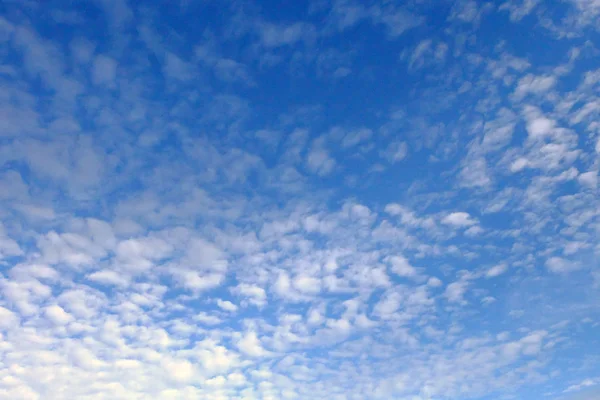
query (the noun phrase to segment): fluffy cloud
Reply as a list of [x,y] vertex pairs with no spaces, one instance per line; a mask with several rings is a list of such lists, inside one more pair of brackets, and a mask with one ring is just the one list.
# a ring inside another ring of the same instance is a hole
[[324,176],[330,174],[333,170],[335,166],[335,161],[329,154],[325,147],[324,148],[323,140],[317,139],[313,145],[310,151],[307,156],[306,161],[307,166],[309,170],[319,175]]
[[552,272],[557,273],[567,273],[579,269],[579,265],[576,261],[572,261],[559,257],[551,257],[546,260],[545,264],[548,269]]
[[460,228],[464,227],[468,227],[477,224],[477,221],[471,217],[469,213],[463,212],[454,212],[449,214],[442,218],[442,223],[448,225]]
[[508,266],[505,264],[498,264],[486,270],[486,277],[491,278],[499,276],[503,274],[508,271]]
[[116,61],[111,58],[104,55],[99,55],[94,58],[91,74],[91,78],[92,82],[96,85],[101,85],[112,86],[114,83],[116,75],[117,64]]

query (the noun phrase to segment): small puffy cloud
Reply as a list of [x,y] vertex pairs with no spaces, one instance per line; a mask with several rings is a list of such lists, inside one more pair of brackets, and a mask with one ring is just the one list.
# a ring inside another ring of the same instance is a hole
[[454,212],[447,215],[443,218],[441,222],[446,225],[448,225],[459,228],[469,227],[478,223],[476,219],[472,218],[469,213],[463,212]]
[[298,22],[289,25],[285,24],[262,23],[257,26],[262,45],[268,48],[272,48],[291,45],[299,41],[310,40],[315,36],[315,28],[310,24]]
[[64,325],[72,321],[74,318],[61,307],[57,305],[52,305],[45,308],[44,313],[47,319],[54,324],[60,326]]
[[487,278],[491,278],[499,276],[503,274],[508,270],[508,266],[505,264],[497,264],[486,271],[485,275]]
[[13,256],[18,256],[24,254],[18,243],[13,239],[7,236],[0,221],[0,260],[6,257]]
[[596,171],[591,171],[580,174],[577,179],[578,181],[581,185],[591,189],[596,189],[598,185],[598,172]]
[[445,290],[444,295],[450,303],[460,303],[464,302],[464,297],[471,282],[463,279],[452,283],[447,286]]
[[580,268],[580,266],[577,262],[568,260],[560,257],[551,257],[546,260],[545,265],[548,270],[554,273],[558,273],[563,274],[567,273],[572,272]]
[[[580,391],[585,388],[600,385],[600,378],[595,379],[587,378],[586,378],[579,383],[571,385],[564,390],[564,393],[575,392]],[[580,400],[584,400],[583,396]]]
[[290,293],[289,292],[291,287],[291,281],[289,275],[285,271],[281,271],[278,276],[276,281],[275,282],[274,287],[275,293],[276,293],[281,296],[285,296]]
[[227,266],[227,262],[225,259],[225,255],[221,249],[214,244],[200,238],[195,238],[187,246],[187,263],[194,268],[202,268],[218,270],[224,270]]
[[19,322],[19,317],[13,312],[6,308],[0,306],[0,329],[5,330],[11,329],[16,327]]
[[165,75],[171,79],[182,81],[186,81],[193,77],[193,70],[191,65],[183,60],[175,54],[168,52],[165,58],[165,63],[163,69]]
[[210,272],[204,273],[187,269],[173,268],[171,272],[174,278],[181,287],[196,292],[208,290],[218,287],[225,281],[225,275],[221,273],[216,273]]
[[527,167],[529,163],[527,159],[523,158],[518,158],[518,159],[512,162],[510,166],[510,171],[514,173],[518,172],[522,170]]
[[425,19],[424,17],[414,14],[407,10],[401,7],[396,8],[392,4],[387,7],[381,7],[377,6],[371,7],[369,13],[372,21],[376,24],[380,24],[385,26],[388,35],[393,38],[400,36],[407,31],[416,27],[424,23]]
[[88,275],[87,279],[91,281],[106,285],[125,286],[127,285],[128,281],[123,275],[115,271],[111,270],[100,270],[102,271],[97,271]]
[[268,351],[264,349],[255,331],[249,331],[242,335],[236,343],[237,348],[244,354],[251,357],[263,357],[269,355]]
[[201,324],[212,326],[221,324],[223,322],[219,317],[205,313],[206,312],[200,312],[193,318]]
[[400,141],[396,141],[389,144],[386,150],[382,152],[382,156],[388,161],[392,164],[394,164],[405,159],[408,153],[408,146],[406,142]]
[[265,291],[262,287],[255,285],[245,283],[241,283],[234,288],[232,288],[232,293],[236,294],[237,296],[242,297],[242,305],[253,305],[259,308],[261,308],[266,305],[267,301],[267,295]]
[[420,40],[408,58],[408,71],[413,72],[425,67],[440,65],[444,63],[448,50],[448,45],[445,43],[435,43],[430,39]]
[[435,277],[430,277],[428,280],[427,285],[434,288],[440,287],[444,284],[443,283],[439,278]]
[[69,355],[75,365],[84,369],[85,370],[96,370],[105,364],[89,349],[85,347],[81,346],[77,346],[71,350]]
[[346,211],[349,217],[367,224],[371,222],[373,215],[372,211],[367,207],[361,204],[346,203],[344,206],[344,211]]
[[528,94],[543,94],[547,92],[555,86],[556,82],[556,78],[553,76],[536,76],[529,74],[528,75],[520,79],[514,93],[515,97],[522,98]]
[[160,238],[150,237],[145,238],[129,239],[119,242],[116,248],[116,255],[119,262],[118,267],[136,273],[142,272],[152,267],[156,261],[166,258],[173,250],[173,246]]
[[323,176],[329,175],[333,170],[336,164],[335,160],[331,157],[320,140],[316,140],[308,154],[306,160],[306,164],[308,169],[312,172],[318,175]]
[[530,106],[526,106],[524,111],[526,122],[526,129],[531,140],[541,140],[554,134],[557,129],[556,121],[545,116],[542,113],[537,107]]
[[72,56],[77,62],[82,63],[87,63],[91,61],[96,45],[83,37],[76,37],[69,44]]
[[94,60],[91,73],[91,80],[95,85],[99,85],[112,86],[114,83],[116,75],[117,65],[116,61],[108,56],[102,55],[97,55]]
[[481,156],[469,156],[464,160],[462,169],[460,173],[461,182],[461,186],[469,188],[482,187],[488,186],[492,181],[488,173],[488,167],[486,159]]
[[469,237],[477,237],[483,233],[484,231],[482,227],[478,225],[475,225],[465,230],[464,234]]
[[350,132],[344,136],[341,143],[343,148],[349,148],[357,145],[370,139],[373,133],[371,129],[363,128]]
[[370,319],[365,315],[361,314],[356,317],[354,322],[355,322],[356,327],[360,328],[361,329],[369,329],[374,327],[377,326],[377,322],[374,321]]
[[385,294],[380,300],[373,308],[373,315],[380,317],[382,319],[388,319],[392,318],[400,306],[402,297],[399,293],[391,291]]
[[234,372],[228,375],[227,376],[227,383],[232,386],[237,387],[244,386],[247,382],[246,376],[239,372]]
[[407,259],[403,256],[393,256],[388,259],[391,265],[391,269],[396,275],[409,278],[414,277],[418,274],[416,268],[411,265]]
[[499,9],[508,11],[510,16],[510,21],[519,21],[531,13],[540,2],[542,0],[507,0],[500,5]]
[[187,360],[183,359],[168,359],[163,362],[163,369],[167,376],[171,379],[176,383],[183,383],[181,384],[189,383],[194,377],[196,373],[194,365]]
[[217,306],[226,311],[231,312],[236,312],[238,308],[238,306],[237,306],[231,302],[226,300],[217,299]]
[[311,276],[303,275],[297,275],[293,280],[293,286],[300,292],[305,294],[309,294],[313,295],[319,293],[321,290],[321,280],[317,278]]
[[54,269],[46,265],[42,264],[34,264],[25,263],[21,264],[18,264],[10,270],[10,274],[13,278],[24,281],[31,278],[35,278],[44,280],[55,281],[59,278],[58,272]]

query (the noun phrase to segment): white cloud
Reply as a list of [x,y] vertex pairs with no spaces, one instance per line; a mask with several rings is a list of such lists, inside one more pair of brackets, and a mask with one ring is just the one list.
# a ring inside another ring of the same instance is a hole
[[499,276],[503,274],[508,271],[508,266],[505,264],[498,264],[488,269],[485,274],[487,278],[491,278]]
[[500,6],[500,10],[508,10],[510,17],[511,21],[519,21],[531,13],[536,7],[539,4],[540,0],[507,0]]
[[0,327],[4,330],[8,330],[16,327],[19,322],[19,318],[16,314],[9,310],[5,308],[0,306]]
[[199,313],[193,318],[201,324],[212,326],[221,324],[223,322],[219,317],[202,312]]
[[229,312],[236,312],[238,308],[238,306],[237,306],[231,302],[226,300],[217,299],[217,305],[222,309]]
[[206,268],[218,270],[224,270],[227,266],[224,253],[217,246],[202,239],[197,238],[190,241],[190,242],[187,246],[187,254],[188,262],[192,267]]
[[321,280],[310,276],[302,275],[297,275],[293,280],[293,286],[301,292],[307,294],[316,294],[320,292],[321,288]]
[[237,348],[244,354],[251,357],[261,357],[268,356],[269,352],[263,348],[261,343],[255,331],[247,331],[244,335],[240,337],[236,344]]
[[587,187],[591,189],[595,189],[597,187],[598,183],[598,172],[596,171],[589,171],[579,175],[577,179],[580,184]]
[[386,27],[388,35],[393,38],[397,37],[409,30],[421,25],[424,21],[424,17],[414,14],[409,11],[402,8],[397,8],[392,5],[387,5],[387,7],[373,6],[370,10],[370,14],[371,18],[374,23],[381,24]]
[[488,173],[488,168],[486,160],[484,157],[474,156],[476,157],[467,157],[464,162],[464,165],[460,173],[461,181],[461,185],[468,188],[485,187],[491,184],[491,179]]
[[478,225],[474,225],[476,226],[471,226],[471,227],[465,230],[464,234],[468,237],[479,237],[483,232],[484,234],[484,229],[480,226]]
[[546,267],[552,272],[557,273],[568,273],[576,270],[580,268],[580,266],[577,262],[568,260],[557,256],[548,258],[545,262]]
[[334,169],[336,164],[335,160],[331,157],[328,152],[325,148],[321,140],[317,140],[313,145],[307,156],[306,161],[307,166],[310,171],[317,174],[321,176],[325,176],[330,174]]
[[47,307],[46,307],[44,311],[45,315],[53,324],[58,325],[64,325],[72,321],[74,318],[61,307],[57,305],[52,305]]
[[95,47],[95,44],[86,39],[81,37],[77,37],[72,40],[69,45],[71,50],[72,57],[80,63],[89,63],[92,59]]
[[124,286],[128,283],[127,279],[116,271],[108,270],[100,270],[102,271],[97,271],[88,275],[86,279],[103,284],[120,286]]
[[528,163],[527,159],[523,158],[519,158],[512,163],[510,167],[511,172],[515,172],[514,173],[518,172],[522,170],[528,166]]
[[471,283],[467,275],[456,281],[451,283],[445,288],[444,295],[449,303],[464,303],[464,297]]
[[592,379],[588,378],[583,380],[580,383],[569,386],[568,388],[564,390],[564,393],[575,392],[587,387],[591,387],[600,384],[600,379]]
[[389,144],[386,150],[382,154],[383,157],[393,164],[402,160],[405,159],[408,153],[408,147],[406,142],[396,141]]
[[347,133],[342,140],[342,147],[347,148],[352,147],[369,140],[373,133],[371,129],[363,128]]
[[11,256],[18,256],[24,254],[18,243],[14,240],[7,236],[6,232],[1,222],[0,223],[0,260],[6,257]]
[[373,310],[373,314],[383,319],[388,319],[392,318],[400,306],[401,302],[401,295],[396,292],[388,292],[375,306]]
[[77,346],[70,351],[70,356],[73,360],[74,364],[86,370],[95,370],[104,365],[96,356],[93,352],[86,348],[79,346]]
[[435,43],[430,39],[426,39],[419,42],[410,55],[408,62],[408,70],[411,72],[421,69],[425,67],[439,65],[444,63],[448,52],[448,45],[445,43]]
[[172,379],[175,383],[188,383],[194,378],[195,374],[195,369],[193,365],[187,360],[182,360],[173,359],[169,360],[165,360],[163,364],[163,368],[168,377]]
[[278,275],[274,284],[273,287],[274,292],[280,297],[285,299],[296,300],[300,295],[294,288],[292,285],[292,280],[287,272],[281,271]]
[[534,138],[540,138],[551,134],[555,127],[555,121],[552,120],[545,117],[536,117],[538,118],[533,118],[528,122],[527,126],[527,130],[530,136]]
[[258,31],[261,40],[261,44],[270,48],[291,45],[303,40],[311,40],[315,35],[315,28],[310,24],[298,22],[288,25],[278,25],[270,23],[262,23],[257,26]]
[[119,268],[129,270],[138,273],[147,270],[153,266],[154,262],[165,258],[173,251],[173,247],[168,243],[161,239],[152,237],[147,238],[129,239],[119,242],[115,250],[117,258],[119,261]]
[[107,56],[103,55],[99,55],[95,57],[93,65],[91,74],[91,78],[92,82],[96,85],[103,85],[110,86],[114,85],[114,83],[116,76],[117,64],[115,60]]
[[242,301],[242,305],[246,304],[253,305],[259,308],[261,308],[267,304],[267,294],[263,288],[252,284],[241,283],[236,287],[232,289],[233,293],[241,297],[243,297]]
[[555,86],[556,82],[556,78],[553,76],[536,76],[529,74],[519,80],[517,88],[515,90],[514,95],[519,99],[529,94],[543,94],[547,92]]
[[448,225],[459,228],[468,227],[477,224],[477,220],[472,218],[469,213],[463,212],[454,212],[447,215],[442,219],[442,223]]
[[413,267],[405,257],[401,256],[392,256],[389,260],[392,266],[391,269],[396,275],[403,277],[415,277],[418,273],[415,267]]
[[221,273],[214,273],[210,272],[206,273],[202,273],[197,271],[186,269],[175,268],[171,270],[172,275],[180,286],[191,291],[196,292],[205,291],[221,286],[225,279],[225,275]]
[[442,281],[438,278],[434,277],[430,277],[427,283],[430,286],[435,288],[440,287],[443,285]]
[[169,52],[166,55],[165,63],[163,69],[165,75],[171,79],[174,79],[182,81],[186,81],[192,78],[194,72],[192,66],[173,53]]
[[[0,66],[0,165],[0,399],[101,398],[246,399],[381,399],[523,397],[525,392],[555,393],[585,389],[596,374],[584,361],[575,373],[563,360],[585,361],[595,321],[593,300],[600,276],[593,267],[597,252],[598,115],[600,71],[594,69],[589,34],[600,11],[589,1],[568,0],[560,16],[536,0],[481,4],[472,0],[459,0],[436,16],[442,37],[414,28],[429,20],[430,6],[421,1],[404,4],[342,0],[314,3],[288,20],[248,5],[203,10],[208,23],[199,36],[178,28],[153,5],[131,8],[126,0],[98,0],[98,21],[107,23],[104,38],[96,35],[88,14],[48,7],[46,19],[16,1],[0,19],[0,31],[9,55]],[[535,32],[554,51],[528,60],[511,55],[515,38],[501,31],[491,39],[477,27],[484,21],[494,26],[519,21],[518,30]],[[192,3],[178,3],[181,26],[189,26]],[[345,46],[357,37],[380,37],[376,46]],[[403,54],[379,54],[400,39]],[[413,73],[403,77],[399,56]],[[400,88],[400,97],[386,95]]]

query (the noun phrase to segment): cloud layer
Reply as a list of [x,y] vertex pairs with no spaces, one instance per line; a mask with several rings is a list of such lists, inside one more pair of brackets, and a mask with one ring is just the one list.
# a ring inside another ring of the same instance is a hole
[[0,399],[338,399],[396,399],[583,398],[597,394],[600,285],[599,255],[600,79],[598,39],[600,7],[596,1],[509,0],[503,3],[470,1],[357,2],[345,0],[301,2],[286,11],[251,2],[168,2],[142,5],[124,0],[99,0],[65,5],[58,2],[8,2],[0,15],[0,36],[5,44],[0,58]]

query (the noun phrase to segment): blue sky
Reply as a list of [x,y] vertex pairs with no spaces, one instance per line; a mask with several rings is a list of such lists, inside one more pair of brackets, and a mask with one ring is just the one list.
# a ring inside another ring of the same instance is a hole
[[316,0],[307,2],[194,1],[136,2],[124,0],[19,1],[0,4],[0,309],[0,399],[148,399],[265,400],[282,399],[373,400],[520,399],[591,400],[600,397],[600,269],[598,172],[600,165],[600,4],[599,0],[405,1]]

